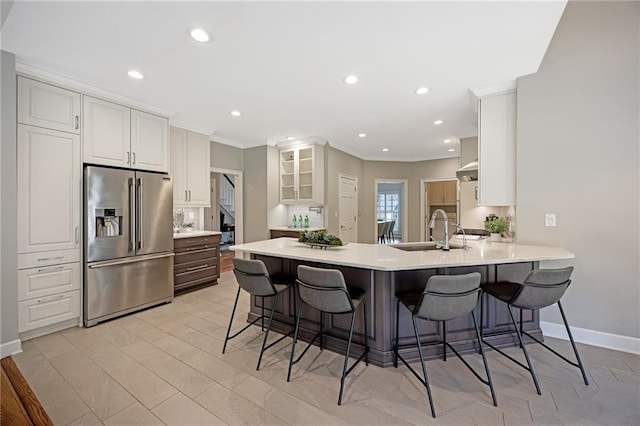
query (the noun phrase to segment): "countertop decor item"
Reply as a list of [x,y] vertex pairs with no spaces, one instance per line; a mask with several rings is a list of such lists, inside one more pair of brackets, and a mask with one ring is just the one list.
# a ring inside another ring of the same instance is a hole
[[491,241],[499,241],[501,236],[507,229],[507,221],[503,218],[496,218],[498,219],[488,220],[484,223],[485,229],[491,233]]
[[331,234],[329,234],[324,231],[308,231],[301,234],[298,240],[299,242],[304,243],[313,247],[343,246],[343,243],[341,239]]

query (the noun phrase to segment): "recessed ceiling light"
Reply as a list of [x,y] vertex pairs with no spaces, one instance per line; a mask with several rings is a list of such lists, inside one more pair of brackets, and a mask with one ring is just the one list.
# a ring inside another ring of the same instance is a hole
[[210,37],[208,33],[204,30],[200,28],[194,27],[190,27],[192,28],[188,28],[187,32],[191,38],[199,42],[204,43],[209,42],[211,38]]
[[358,137],[363,138],[367,137],[366,136],[366,133],[360,133],[359,132]]
[[345,76],[344,82],[347,84],[352,85],[358,82],[358,78],[354,75],[350,75],[346,77]]
[[453,152],[456,150],[454,148],[450,148],[449,150],[448,148],[448,152]]
[[127,71],[129,76],[135,79],[142,79],[144,78],[143,74],[138,71],[134,70]]
[[287,140],[293,140],[296,138],[292,136],[287,136]]
[[387,152],[390,150],[387,148],[383,148],[382,150],[383,152]]
[[235,110],[234,110],[230,112],[231,115],[235,117],[238,117],[242,114],[239,111]]
[[429,92],[429,88],[427,87],[419,87],[415,92],[416,94],[421,95],[425,94]]
[[439,125],[443,124],[443,120],[442,120],[438,119],[440,120],[435,120],[433,124],[435,125]]
[[451,139],[446,139],[442,142],[446,144],[447,144],[451,142]]

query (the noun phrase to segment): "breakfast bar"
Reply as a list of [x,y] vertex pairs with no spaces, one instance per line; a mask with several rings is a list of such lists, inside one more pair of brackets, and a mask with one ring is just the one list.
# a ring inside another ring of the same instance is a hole
[[[394,333],[396,313],[396,292],[423,289],[429,277],[436,274],[449,275],[480,272],[483,283],[506,281],[522,281],[530,271],[538,267],[540,261],[571,259],[575,256],[563,248],[484,241],[471,241],[467,249],[455,247],[448,251],[438,250],[433,243],[408,243],[391,245],[377,244],[349,243],[343,246],[315,249],[292,238],[281,238],[231,246],[231,250],[248,254],[254,259],[262,260],[271,274],[287,274],[295,277],[298,265],[337,269],[342,272],[348,285],[364,290],[366,294],[370,353],[368,358],[372,364],[384,367],[393,366]],[[491,333],[507,331],[511,325],[506,305],[484,295],[483,312],[480,316],[480,303],[476,308],[477,319],[482,317],[482,326],[489,342],[498,347],[515,346],[517,339],[516,334],[502,334],[492,337]],[[449,321],[447,325],[447,340],[461,353],[475,351],[473,324],[471,317]],[[282,332],[290,332],[294,323],[294,293],[290,291],[280,298],[275,309],[273,329]],[[312,338],[320,328],[320,313],[303,309],[299,337],[304,340]],[[325,331],[331,336],[346,337],[349,329],[349,317],[341,315],[326,315],[324,322]],[[399,345],[415,341],[410,313],[403,309],[399,316]],[[419,333],[424,342],[441,340],[441,328],[438,322],[420,323]],[[525,311],[523,329],[542,340],[538,312]],[[249,317],[250,321],[260,316],[262,309],[262,298],[252,296]],[[328,349],[340,352],[344,351],[344,344],[340,339],[327,337],[324,344]],[[427,358],[439,357],[442,353],[442,344],[424,347],[424,353]],[[363,342],[364,323],[359,319],[354,330],[354,341]],[[419,355],[416,349],[401,350],[404,359],[417,360]],[[265,299],[265,308],[271,309],[270,301]]]

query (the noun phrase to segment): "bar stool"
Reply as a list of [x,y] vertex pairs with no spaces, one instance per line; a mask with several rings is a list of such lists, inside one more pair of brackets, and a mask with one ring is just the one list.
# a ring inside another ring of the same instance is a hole
[[[417,328],[416,319],[432,321],[441,321],[443,329],[443,340],[426,344],[426,345],[443,344],[443,358],[445,362],[447,346],[481,382],[490,387],[493,405],[497,407],[497,402],[490,371],[485,354],[478,326],[473,312],[479,296],[481,275],[477,271],[470,274],[446,276],[435,275],[429,278],[423,291],[416,291],[400,292],[396,294],[397,299],[394,356],[394,367],[398,366],[397,360],[400,359],[426,388],[432,415],[435,419],[436,415],[422,349],[425,344],[421,343]],[[471,313],[486,373],[487,379],[483,379],[474,369],[446,340],[446,321],[456,318]],[[414,331],[416,339],[416,345],[398,345],[399,321],[399,314],[400,304],[404,305],[411,313]],[[417,346],[423,374],[423,379],[398,352],[399,349]]]
[[[266,317],[264,311],[264,298],[274,298],[266,331],[264,337],[256,369],[259,370],[264,351],[268,349],[293,333],[292,331],[266,346],[268,336],[272,323],[274,310],[279,298],[280,294],[292,287],[295,281],[293,277],[281,275],[269,275],[268,271],[264,263],[259,260],[247,260],[239,258],[233,258],[234,273],[239,285],[224,343],[222,353],[225,353],[227,342],[236,337],[260,320],[262,331],[264,331],[264,320]],[[262,309],[261,316],[257,318],[230,336],[233,320],[237,306],[241,289],[243,289],[251,295],[262,297]],[[295,297],[294,299],[294,312],[295,310]]]
[[[323,350],[323,317],[323,313],[338,314],[351,314],[349,335],[342,372],[338,405],[341,405],[345,378],[364,357],[366,365],[368,365],[368,341],[366,304],[364,291],[347,286],[341,271],[332,269],[323,269],[300,265],[298,269],[298,277],[296,281],[301,304],[298,310],[287,378],[290,382],[291,369],[293,365],[299,362],[318,337],[320,337],[320,349]],[[298,358],[294,360],[294,353],[299,329],[302,307],[302,303],[320,311],[321,317],[320,332],[316,334]],[[363,354],[347,369],[352,339],[356,309],[361,305],[363,309],[364,331],[365,344]]]
[[[538,269],[531,271],[522,284],[513,282],[500,282],[483,284],[481,288],[485,292],[508,305],[508,310],[527,363],[527,366],[484,340],[485,335],[481,333],[484,343],[528,371],[531,375],[538,394],[542,394],[526,347],[523,343],[523,335],[527,336],[547,349],[568,363],[580,369],[585,385],[589,384],[583,365],[573,338],[560,300],[566,291],[571,282],[570,277],[573,271],[573,266],[559,269]],[[557,303],[559,309],[576,358],[577,363],[568,359],[527,332],[523,330],[523,309],[535,310],[553,305]],[[511,309],[513,307],[520,309],[520,325],[517,325]],[[494,333],[489,336],[512,333],[511,331]]]
[[383,244],[385,241],[385,236],[386,222],[377,222],[378,242],[378,243]]
[[388,228],[387,235],[388,241],[393,242],[395,242],[394,230],[396,222],[396,220],[392,220],[391,222],[390,220],[389,230]]

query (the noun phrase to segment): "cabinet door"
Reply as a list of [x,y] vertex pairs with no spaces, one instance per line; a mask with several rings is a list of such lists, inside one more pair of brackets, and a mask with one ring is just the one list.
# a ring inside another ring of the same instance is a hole
[[174,206],[182,206],[188,203],[186,164],[187,158],[187,134],[186,130],[170,127],[170,172],[173,182],[173,200]]
[[444,205],[444,182],[440,181],[435,182],[430,182],[428,188],[429,193],[428,195],[430,205]]
[[280,203],[291,203],[296,201],[297,191],[297,150],[293,149],[284,149],[280,151]]
[[18,209],[18,253],[25,253],[79,248],[80,202],[81,181],[80,146],[80,137],[77,135],[29,126],[18,125],[17,161],[18,183],[17,205]]
[[304,203],[312,203],[315,199],[315,185],[316,181],[315,176],[316,171],[314,157],[314,146],[309,146],[307,147],[302,147],[297,149],[297,201]]
[[120,167],[130,167],[131,159],[130,145],[131,138],[130,115],[130,109],[126,107],[87,96],[83,96],[83,115],[84,131],[83,135],[84,157],[84,162],[87,163]]
[[22,77],[18,77],[18,104],[17,119],[18,123],[30,125],[78,134],[80,133],[80,94],[75,92]]
[[515,205],[515,152],[516,130],[516,93],[506,93],[482,98],[478,101],[479,127],[478,149],[479,153],[478,180],[478,206],[508,206]]
[[76,290],[50,296],[18,302],[18,332],[23,332],[79,317],[80,311],[80,291]]
[[453,180],[443,182],[443,187],[444,205],[457,205],[457,182]]
[[210,141],[208,136],[195,133],[187,132],[187,180],[188,204],[193,206],[210,207]]
[[143,112],[131,109],[131,164],[133,168],[152,171],[168,172],[168,121],[166,118]]

